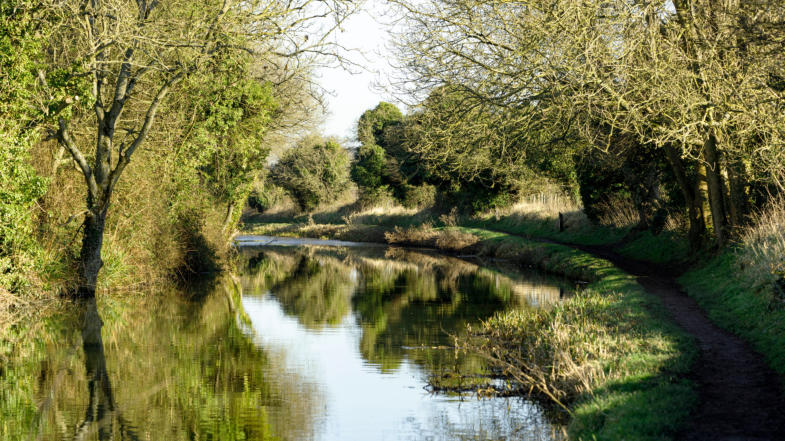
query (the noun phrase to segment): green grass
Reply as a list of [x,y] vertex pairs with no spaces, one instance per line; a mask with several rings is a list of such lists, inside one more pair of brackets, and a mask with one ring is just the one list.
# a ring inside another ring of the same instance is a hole
[[560,232],[556,218],[532,216],[512,215],[495,218],[491,216],[466,219],[460,223],[463,225],[501,231],[533,238],[544,238],[562,242],[583,245],[595,245],[619,242],[628,232],[630,228],[613,228],[593,225],[587,222],[576,222],[572,224],[568,223],[564,231]]
[[[606,351],[598,359],[609,373],[609,378],[576,401],[569,432],[576,439],[627,440],[668,440],[684,423],[697,402],[697,394],[693,384],[684,378],[689,373],[697,355],[697,349],[693,340],[669,321],[659,301],[646,293],[631,277],[612,270],[600,280],[589,286],[584,296],[602,305],[594,324],[611,331],[604,335]],[[588,344],[593,343],[593,336],[590,332],[585,338]]]
[[712,321],[752,343],[753,347],[764,356],[769,365],[779,374],[785,384],[785,306],[780,302],[776,302],[772,292],[774,286],[764,286],[757,289],[751,288],[752,283],[742,276],[737,257],[733,250],[728,250],[684,274],[679,280],[691,297],[695,298],[708,315]]

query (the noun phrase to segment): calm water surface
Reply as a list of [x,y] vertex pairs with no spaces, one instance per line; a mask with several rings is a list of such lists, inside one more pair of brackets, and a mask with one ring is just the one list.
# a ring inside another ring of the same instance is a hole
[[224,277],[206,294],[185,298],[182,293],[128,298],[103,296],[100,301],[73,306],[38,324],[20,327],[13,331],[25,337],[23,344],[0,350],[0,439],[173,440],[552,440],[555,429],[538,406],[520,398],[477,399],[474,394],[433,394],[427,388],[427,377],[457,370],[484,372],[482,361],[454,352],[450,335],[459,335],[469,325],[508,308],[547,307],[561,298],[570,284],[544,277],[427,253],[377,247],[302,245],[295,241],[272,242],[250,238],[241,249],[242,263],[238,274]]

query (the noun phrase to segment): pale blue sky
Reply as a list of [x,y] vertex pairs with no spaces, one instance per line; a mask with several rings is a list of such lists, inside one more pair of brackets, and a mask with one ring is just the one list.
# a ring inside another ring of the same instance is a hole
[[318,71],[319,83],[331,94],[326,97],[329,112],[323,125],[323,133],[328,136],[347,137],[354,138],[356,123],[362,112],[373,107],[380,101],[393,101],[391,96],[374,88],[374,82],[385,84],[387,75],[390,71],[389,63],[391,55],[387,50],[388,34],[384,23],[388,21],[383,15],[384,7],[384,0],[367,0],[363,11],[349,18],[341,31],[334,34],[337,41],[346,48],[360,50],[364,56],[356,52],[349,53],[349,57],[353,62],[363,66],[368,70],[362,71],[355,66],[350,73],[342,68],[323,68]]

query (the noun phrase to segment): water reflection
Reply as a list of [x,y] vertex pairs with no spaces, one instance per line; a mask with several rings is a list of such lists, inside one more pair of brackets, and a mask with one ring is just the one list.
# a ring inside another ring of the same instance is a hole
[[116,422],[119,429],[119,440],[134,440],[138,439],[128,423],[117,409],[114,400],[111,383],[107,370],[101,330],[104,324],[98,313],[95,299],[80,302],[79,309],[82,325],[81,332],[84,352],[88,402],[84,418],[77,428],[74,440],[85,440],[91,431],[97,430],[98,439],[102,441],[116,438],[114,436]]
[[216,291],[196,302],[184,300],[182,295],[161,293],[139,298],[100,298],[98,303],[80,304],[49,318],[31,333],[30,344],[17,348],[0,370],[0,439],[19,440],[135,440],[235,440],[314,439],[314,419],[322,405],[322,397],[317,389],[296,375],[272,368],[280,362],[275,354],[267,354],[252,340],[237,286],[227,277]]
[[317,420],[316,440],[412,439],[552,439],[552,428],[538,407],[517,397],[477,401],[473,396],[431,394],[425,389],[427,377],[447,372],[486,372],[481,360],[454,351],[452,336],[465,331],[467,324],[475,323],[507,308],[545,307],[559,301],[569,284],[534,274],[520,273],[501,274],[469,262],[426,253],[396,249],[315,247],[267,247],[244,248],[246,265],[242,272],[243,302],[259,345],[270,353],[282,354],[280,367],[315,384],[324,396],[324,406]]
[[[456,368],[455,354],[442,350],[453,345],[452,336],[462,333],[468,324],[475,323],[507,308],[533,308],[546,307],[560,301],[571,287],[568,282],[531,272],[499,272],[467,261],[421,252],[398,249],[314,247],[297,248],[261,247],[244,249],[246,264],[241,279],[245,295],[258,296],[271,293],[287,314],[296,318],[305,328],[314,329],[337,325],[350,318],[362,331],[359,349],[365,360],[385,371],[396,369],[405,357],[425,366],[433,373]],[[465,357],[460,362],[471,363],[476,361]]]
[[161,292],[137,297],[108,296],[75,305],[16,331],[26,337],[10,351],[0,340],[0,440],[208,440],[551,439],[551,427],[539,407],[520,399],[477,400],[470,396],[431,394],[424,389],[426,377],[457,368],[483,370],[480,361],[455,353],[449,333],[461,333],[466,326],[505,308],[544,307],[558,300],[561,283],[533,275],[495,271],[468,262],[421,253],[369,248],[259,248],[245,251],[246,260],[239,274],[220,279],[215,290],[203,297]]

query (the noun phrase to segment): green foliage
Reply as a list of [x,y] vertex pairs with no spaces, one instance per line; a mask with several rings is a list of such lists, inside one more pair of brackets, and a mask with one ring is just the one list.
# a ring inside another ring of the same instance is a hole
[[563,139],[557,143],[548,141],[555,135],[531,128],[528,121],[517,119],[514,112],[485,103],[475,103],[469,95],[455,87],[444,86],[433,90],[408,119],[402,130],[403,150],[417,160],[411,160],[422,179],[438,188],[451,203],[466,211],[476,211],[509,205],[520,195],[535,192],[542,186],[555,183],[566,188],[574,187],[574,178],[572,156],[577,147]]
[[401,124],[404,119],[403,115],[399,109],[394,105],[386,102],[380,102],[375,108],[365,111],[359,119],[357,131],[358,140],[364,145],[370,145],[374,144],[381,145],[385,145],[385,132],[391,127]]
[[422,184],[417,186],[411,185],[407,185],[403,186],[403,191],[402,206],[409,208],[423,208],[435,205],[434,204],[436,199],[436,187],[428,184]]
[[215,72],[207,72],[190,77],[184,92],[187,97],[186,105],[192,109],[192,115],[196,118],[185,146],[179,156],[180,160],[201,176],[202,182],[218,200],[230,204],[244,204],[255,178],[264,167],[269,150],[261,141],[275,115],[277,105],[271,84],[250,76],[248,70],[252,59],[242,60],[218,60]]
[[609,150],[589,149],[579,152],[575,159],[575,169],[583,210],[589,219],[595,222],[614,216],[613,210],[619,210],[612,201],[629,201],[637,215],[640,227],[650,229],[658,235],[662,230],[669,211],[679,213],[683,211],[684,201],[670,167],[652,146],[641,145],[629,136],[608,135],[611,139]]
[[253,186],[247,202],[248,206],[263,213],[272,207],[282,202],[287,197],[285,191],[281,188],[273,184],[266,176],[265,178],[256,181]]
[[[362,200],[367,203],[380,199],[388,189],[398,202],[408,207],[423,207],[432,204],[436,197],[430,194],[432,189],[445,196],[446,203],[457,205],[463,210],[474,211],[509,205],[522,190],[546,182],[542,176],[550,175],[560,179],[569,174],[570,160],[562,153],[554,155],[552,145],[548,152],[529,146],[520,129],[506,119],[508,115],[495,113],[492,109],[479,107],[463,110],[463,94],[443,88],[433,92],[417,112],[404,118],[395,106],[382,102],[376,107],[365,112],[358,123],[357,133],[361,144],[352,167],[352,178],[360,187]],[[528,149],[527,164],[520,160],[524,149]],[[531,165],[539,167],[540,175],[532,171]]]
[[415,201],[407,201],[407,193],[412,184],[422,184],[422,176],[417,170],[415,159],[405,147],[402,131],[407,121],[398,108],[390,103],[380,102],[375,108],[365,111],[358,122],[357,135],[361,145],[352,164],[351,177],[360,189],[362,205],[370,205],[382,202],[391,195],[406,206],[419,205],[427,200]]
[[359,206],[363,208],[369,208],[377,205],[394,204],[396,200],[388,186],[384,185],[376,188],[360,188],[360,193],[358,199]]
[[625,196],[629,195],[624,184],[624,178],[619,168],[613,166],[602,160],[608,156],[602,152],[591,152],[577,161],[576,168],[577,177],[579,184],[579,192],[585,213],[589,219],[596,222],[604,214],[601,209],[601,205],[610,195],[620,195]]
[[23,287],[25,282],[21,272],[29,270],[32,264],[31,260],[37,251],[38,246],[34,238],[34,207],[36,200],[42,196],[46,190],[46,181],[35,173],[29,163],[30,139],[6,130],[6,124],[0,123],[0,286],[13,292]]
[[348,153],[337,141],[330,139],[326,140],[310,138],[306,138],[293,148],[284,153],[278,162],[271,169],[270,177],[273,183],[287,191],[303,211],[312,211],[320,204],[333,201],[343,192],[349,188],[349,174],[350,159]]
[[37,174],[30,163],[30,150],[37,138],[34,128],[30,127],[37,113],[29,104],[31,93],[35,86],[35,68],[40,49],[40,28],[37,38],[28,36],[38,27],[28,8],[33,8],[34,2],[3,0],[0,4],[0,287],[14,292],[23,288],[26,283],[23,273],[31,269],[32,260],[38,249],[38,245],[34,238],[34,205],[46,190],[47,181]]
[[364,191],[372,191],[380,188],[387,180],[384,175],[387,162],[386,154],[383,148],[377,144],[372,143],[370,144],[362,144],[358,150],[354,161],[351,168],[351,179]]

